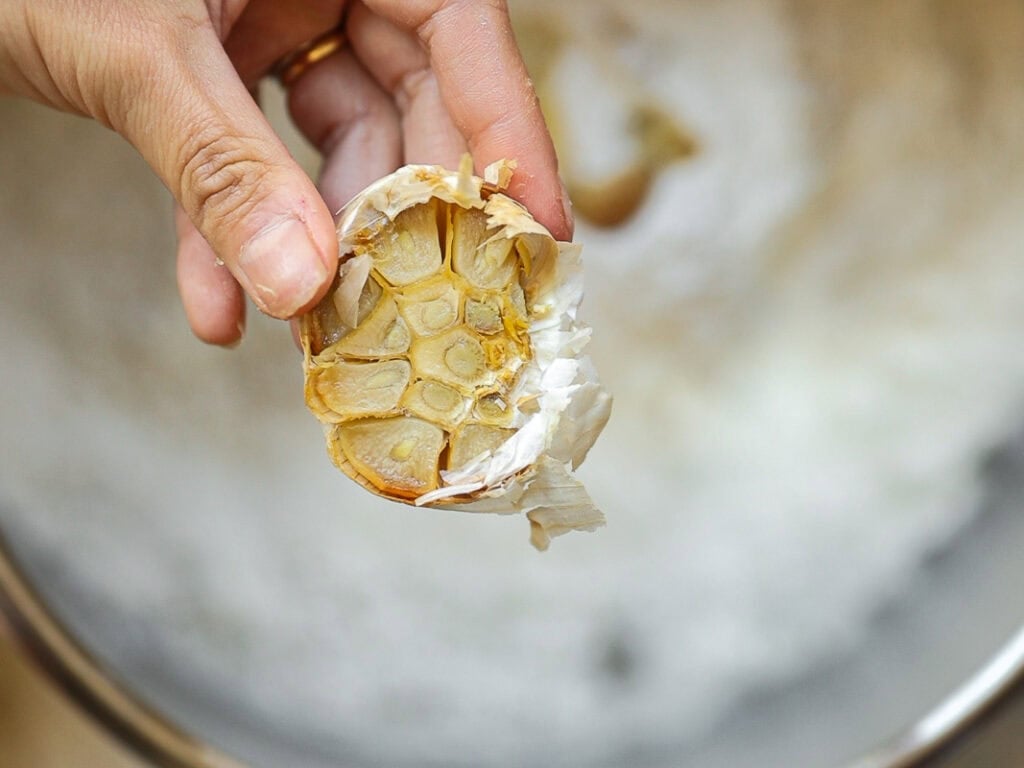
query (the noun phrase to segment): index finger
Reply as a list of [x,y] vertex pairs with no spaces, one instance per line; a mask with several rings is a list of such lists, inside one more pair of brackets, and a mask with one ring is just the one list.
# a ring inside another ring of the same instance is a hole
[[363,0],[371,10],[416,32],[426,48],[445,104],[456,126],[466,139],[479,169],[500,158],[514,159],[518,165],[508,191],[560,240],[572,238],[573,224],[568,198],[558,174],[555,150],[531,82],[516,44],[506,4],[500,0]]

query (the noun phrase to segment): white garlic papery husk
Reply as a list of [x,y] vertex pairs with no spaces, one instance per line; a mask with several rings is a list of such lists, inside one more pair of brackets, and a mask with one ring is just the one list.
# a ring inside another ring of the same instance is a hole
[[574,530],[594,530],[606,521],[574,474],[609,418],[612,398],[600,385],[592,363],[583,354],[592,330],[576,317],[583,293],[580,246],[558,241],[519,204],[504,194],[515,165],[509,161],[495,162],[480,179],[472,173],[472,160],[466,155],[457,173],[437,166],[409,165],[367,187],[337,215],[341,262],[338,278],[325,299],[300,322],[308,407],[324,425],[329,454],[336,465],[372,493],[406,503],[464,511],[527,514],[533,546],[544,551],[553,537]]

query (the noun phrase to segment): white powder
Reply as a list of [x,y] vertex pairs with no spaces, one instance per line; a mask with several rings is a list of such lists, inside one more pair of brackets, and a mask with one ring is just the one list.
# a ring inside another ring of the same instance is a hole
[[[842,20],[788,13],[771,1],[621,10],[636,37],[617,38],[622,63],[698,137],[700,153],[662,175],[650,203],[621,231],[579,231],[588,261],[588,316],[595,326],[594,357],[617,402],[612,422],[581,472],[610,522],[601,533],[563,537],[542,557],[527,547],[520,520],[398,507],[373,499],[328,466],[315,421],[302,408],[299,361],[282,326],[257,320],[243,349],[232,354],[203,348],[188,337],[175,303],[163,198],[131,155],[99,130],[19,104],[0,103],[4,165],[25,182],[1,189],[6,245],[0,264],[0,452],[3,526],[34,555],[51,593],[87,642],[182,721],[259,754],[262,737],[324,755],[362,755],[369,764],[580,765],[699,736],[747,691],[808,670],[859,642],[872,612],[899,592],[926,553],[948,541],[979,503],[978,460],[1019,424],[1024,386],[1023,151],[1019,139],[1024,103],[1008,72],[1020,71],[1006,15],[963,35],[989,57],[969,71],[923,7],[898,19],[861,17],[851,4]],[[884,35],[895,23],[905,35],[895,48]],[[856,59],[828,34],[856,43]]]

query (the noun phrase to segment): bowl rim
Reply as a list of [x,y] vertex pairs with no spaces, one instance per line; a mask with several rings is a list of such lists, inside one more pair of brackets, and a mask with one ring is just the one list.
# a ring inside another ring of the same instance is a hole
[[[6,616],[18,644],[61,689],[112,736],[158,768],[250,768],[190,734],[144,702],[79,643],[48,607],[29,581],[0,530],[0,614]],[[1003,702],[1016,693],[1024,693],[1024,629],[1023,625],[977,670],[915,722],[844,768],[914,768],[958,741],[971,738]]]

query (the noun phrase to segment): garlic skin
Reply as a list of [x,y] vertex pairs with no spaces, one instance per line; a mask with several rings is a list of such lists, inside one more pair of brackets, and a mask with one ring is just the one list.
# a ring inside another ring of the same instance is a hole
[[[594,530],[606,521],[573,474],[608,421],[612,402],[584,351],[592,330],[576,316],[583,296],[581,247],[558,241],[519,204],[504,194],[515,164],[501,160],[487,167],[483,179],[472,174],[472,160],[466,155],[457,173],[437,166],[409,165],[367,187],[337,215],[341,263],[338,280],[325,300],[300,322],[307,404],[324,426],[330,456],[339,468],[373,493],[411,504],[464,511],[527,514],[531,544],[545,551],[552,537],[574,530]],[[435,417],[419,392],[446,410]],[[386,379],[385,389],[368,389],[365,382]],[[468,436],[474,428],[483,441],[471,442]]]

